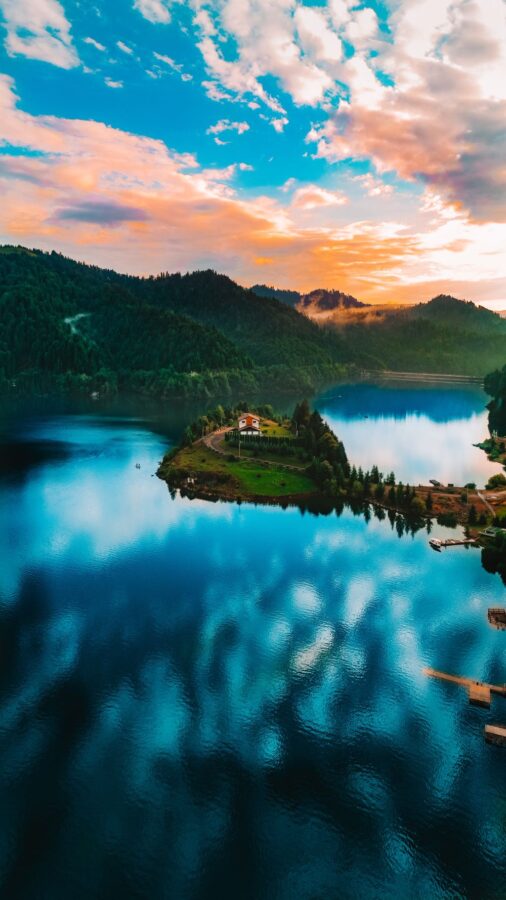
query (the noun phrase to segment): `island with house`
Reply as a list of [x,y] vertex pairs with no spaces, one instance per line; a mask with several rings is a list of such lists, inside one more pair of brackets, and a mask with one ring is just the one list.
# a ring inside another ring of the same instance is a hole
[[312,411],[305,400],[295,406],[292,416],[276,416],[271,406],[251,407],[244,403],[229,409],[220,406],[186,428],[181,444],[166,454],[158,471],[159,477],[165,480],[171,490],[179,490],[183,495],[215,501],[248,502],[297,506],[317,512],[328,512],[347,503],[355,507],[370,506],[385,513],[422,523],[435,519],[442,525],[466,527],[469,536],[489,540],[496,534],[499,499],[492,489],[478,490],[474,484],[459,487],[452,485],[445,486],[436,481],[428,485],[408,485],[398,481],[393,472],[384,475],[376,465],[366,472],[349,461],[344,446],[317,411]]

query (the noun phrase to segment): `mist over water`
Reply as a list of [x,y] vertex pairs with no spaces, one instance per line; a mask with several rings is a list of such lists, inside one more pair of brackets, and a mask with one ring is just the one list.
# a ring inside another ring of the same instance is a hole
[[[6,897],[55,900],[121,897],[172,898],[448,898],[498,898],[506,882],[506,775],[504,751],[484,744],[483,725],[506,720],[506,702],[496,697],[490,711],[470,708],[464,691],[424,678],[424,665],[491,681],[506,682],[506,635],[488,627],[487,606],[504,604],[504,585],[481,567],[480,551],[463,548],[435,555],[424,531],[400,537],[388,520],[351,514],[315,516],[288,510],[175,499],[152,473],[183,422],[175,409],[155,415],[88,412],[3,419],[0,537],[0,894]],[[362,385],[335,388],[317,403],[357,464],[377,463],[406,480],[484,480],[491,463],[470,445],[485,435],[484,395],[476,389],[377,388]]]

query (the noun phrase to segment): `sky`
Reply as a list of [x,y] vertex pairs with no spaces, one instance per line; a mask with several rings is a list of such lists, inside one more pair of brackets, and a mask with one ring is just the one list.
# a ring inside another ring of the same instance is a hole
[[373,304],[418,302],[443,292],[501,309],[506,307],[506,0],[130,0],[0,0],[0,242],[60,251],[76,259],[136,274],[213,268],[246,285],[258,282],[305,291],[320,287],[340,289]]

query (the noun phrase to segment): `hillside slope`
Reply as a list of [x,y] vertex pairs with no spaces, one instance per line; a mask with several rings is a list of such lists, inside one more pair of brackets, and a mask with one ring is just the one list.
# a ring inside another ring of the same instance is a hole
[[493,366],[502,367],[506,358],[506,321],[496,314],[475,304],[440,295],[427,303],[396,310],[376,321],[369,319],[362,322],[354,320],[348,325],[344,319],[340,331],[351,354],[367,346],[369,352],[377,361],[378,367],[398,371],[435,372],[473,376],[484,376]]
[[29,389],[50,389],[54,386],[89,389],[98,379],[100,384],[164,394],[189,394],[246,388],[253,391],[267,380],[276,380],[278,389],[310,390],[315,385],[342,372],[343,342],[340,335],[324,331],[299,313],[273,300],[257,298],[227,278],[210,271],[143,279],[132,277],[78,263],[57,254],[4,246],[0,251],[0,380],[3,391],[29,383]]

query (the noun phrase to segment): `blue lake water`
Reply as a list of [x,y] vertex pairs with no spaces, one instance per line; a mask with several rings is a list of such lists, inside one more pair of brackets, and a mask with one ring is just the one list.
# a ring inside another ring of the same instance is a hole
[[[3,415],[0,543],[0,897],[33,900],[113,898],[374,898],[501,898],[506,886],[506,751],[484,744],[483,725],[506,720],[506,701],[496,698],[490,711],[470,707],[463,690],[425,678],[424,665],[495,682],[506,681],[506,634],[489,628],[486,607],[506,603],[503,582],[483,569],[478,550],[431,551],[425,529],[412,536],[373,515],[312,516],[298,511],[173,499],[153,471],[185,418],[176,408],[151,414],[96,408],[76,414]],[[375,461],[407,480],[483,480],[494,468],[471,444],[485,435],[484,396],[478,389],[355,386],[333,388],[317,404],[344,440],[352,460],[366,466]]]

